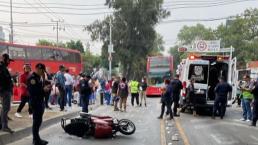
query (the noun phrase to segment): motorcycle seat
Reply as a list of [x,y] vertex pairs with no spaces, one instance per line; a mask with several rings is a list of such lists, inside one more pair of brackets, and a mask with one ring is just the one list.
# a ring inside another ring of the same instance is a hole
[[105,120],[97,119],[93,119],[92,121],[94,122],[92,123],[104,125],[109,125],[109,122],[103,121]]

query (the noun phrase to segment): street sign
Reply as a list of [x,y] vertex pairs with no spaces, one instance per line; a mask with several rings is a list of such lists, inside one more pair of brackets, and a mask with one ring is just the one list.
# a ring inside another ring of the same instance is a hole
[[220,40],[208,40],[210,41],[204,40],[200,40],[195,42],[195,47],[196,51],[203,52],[216,52],[220,50]]
[[179,49],[178,47],[178,52],[186,52],[187,50],[187,48],[185,47],[180,47]]
[[109,44],[108,47],[108,53],[114,53],[113,46],[113,44]]

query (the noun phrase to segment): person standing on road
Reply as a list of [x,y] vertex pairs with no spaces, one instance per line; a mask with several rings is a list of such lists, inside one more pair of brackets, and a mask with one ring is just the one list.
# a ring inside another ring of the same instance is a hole
[[114,111],[119,111],[118,106],[119,97],[118,97],[117,93],[120,80],[120,78],[118,77],[116,77],[112,84],[112,99],[114,107]]
[[134,101],[136,98],[136,103],[138,107],[139,105],[139,89],[140,85],[139,87],[139,82],[135,80],[132,80],[129,84],[131,95],[131,103],[133,107],[134,105]]
[[254,89],[252,91],[253,96],[254,94],[253,107],[253,119],[251,125],[252,126],[256,126],[256,125],[258,118],[258,80],[257,78]]
[[215,119],[215,118],[217,111],[219,111],[220,117],[222,120],[225,114],[227,102],[227,99],[228,93],[232,92],[232,88],[226,81],[225,83],[225,79],[226,78],[222,77],[219,79],[219,84],[216,85],[218,86],[216,86],[214,91],[216,96],[215,98],[215,102],[214,102],[212,118]]
[[60,94],[58,101],[60,106],[60,111],[64,111],[65,104],[66,100],[65,97],[66,99],[65,83],[66,80],[64,75],[65,67],[62,65],[60,65],[59,68],[59,70],[56,75],[54,81],[55,79],[55,86],[59,88],[58,89]]
[[172,89],[171,85],[168,84],[170,84],[170,80],[169,79],[165,79],[165,87],[161,89],[164,91],[162,91],[161,102],[162,103],[161,108],[161,113],[159,117],[158,118],[158,119],[162,119],[164,114],[165,108],[166,106],[167,108],[167,114],[171,115],[170,116],[170,120],[173,119],[173,115],[171,106],[172,102]]
[[172,94],[174,109],[173,107],[173,112],[175,117],[180,116],[178,115],[177,114],[177,109],[179,106],[180,94],[182,87],[183,89],[182,83],[179,79],[179,75],[176,75],[174,79],[175,80],[172,80],[170,84],[172,88]]
[[32,113],[29,97],[29,95],[26,83],[27,83],[27,80],[31,74],[30,71],[31,73],[31,68],[30,64],[26,64],[22,67],[24,68],[24,73],[20,75],[20,80],[19,78],[21,93],[21,101],[18,108],[16,113],[15,114],[16,117],[20,118],[23,116],[20,114],[23,108],[28,101],[28,107],[29,117],[32,118]]
[[90,82],[91,76],[88,76],[82,75],[83,79],[81,81],[80,79],[79,86],[79,90],[82,103],[82,112],[88,113],[88,108],[90,96],[92,93],[92,88]]
[[145,107],[147,107],[146,100],[146,90],[148,86],[147,84],[147,80],[145,76],[142,80],[142,82],[140,86],[141,90],[140,88],[140,98],[141,96],[140,106],[142,106],[142,103],[144,102],[142,102],[144,98]]
[[122,80],[119,84],[117,94],[117,96],[121,97],[120,98],[120,111],[123,112],[123,111],[126,112],[126,105],[127,99],[129,92],[129,88],[127,83],[126,82],[126,78],[122,78]]
[[45,85],[44,80],[46,68],[44,64],[40,63],[39,62],[36,66],[36,71],[31,74],[27,81],[28,90],[30,97],[31,101],[31,105],[33,114],[33,123],[32,127],[33,139],[33,144],[36,145],[44,145],[48,144],[48,142],[44,140],[41,139],[39,135],[39,130],[42,123],[44,111],[45,109],[44,96],[45,92],[49,91],[51,88],[51,84],[49,85]]
[[65,79],[65,84],[66,98],[67,101],[66,102],[71,109],[72,105],[72,99],[73,85],[74,82],[73,77],[69,74],[69,70],[68,67],[65,71],[64,75],[66,80]]
[[8,54],[3,54],[2,56],[2,60],[0,63],[0,97],[2,105],[1,114],[1,119],[2,131],[11,133],[15,132],[9,128],[8,125],[8,113],[10,110],[12,91],[13,93],[13,85],[12,78],[9,72],[8,68],[7,68],[11,61],[13,61],[14,60],[10,59]]
[[251,81],[250,80],[250,76],[246,75],[245,75],[243,79],[244,79],[245,83],[241,86],[242,96],[243,97],[241,101],[242,103],[243,115],[243,119],[242,117],[241,121],[245,121],[250,122],[252,119],[251,104],[253,97],[252,93],[251,95],[251,90],[253,89],[253,85]]

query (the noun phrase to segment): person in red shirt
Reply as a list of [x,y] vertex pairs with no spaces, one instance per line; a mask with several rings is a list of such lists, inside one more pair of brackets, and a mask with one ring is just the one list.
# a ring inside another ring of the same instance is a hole
[[27,101],[29,105],[28,109],[30,119],[31,117],[32,119],[32,111],[31,107],[29,103],[29,94],[28,92],[26,83],[29,76],[30,76],[31,68],[30,64],[25,64],[24,67],[24,72],[25,73],[21,74],[19,82],[21,90],[21,101],[16,113],[15,114],[16,117],[20,118],[23,116],[20,114],[22,110],[26,103]]

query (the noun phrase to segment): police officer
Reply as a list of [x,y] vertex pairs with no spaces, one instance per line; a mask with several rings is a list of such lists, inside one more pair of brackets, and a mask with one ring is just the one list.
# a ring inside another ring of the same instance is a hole
[[182,83],[179,79],[179,75],[176,75],[174,79],[172,80],[170,84],[172,88],[172,97],[174,106],[173,109],[174,116],[176,117],[180,116],[177,114],[177,109],[179,106],[180,94],[182,87],[183,89]]
[[214,92],[215,92],[216,97],[215,98],[215,102],[214,102],[212,118],[215,119],[215,114],[216,116],[217,111],[219,111],[219,113],[222,120],[225,114],[227,101],[227,97],[228,93],[232,92],[232,88],[226,81],[225,83],[225,78],[223,77],[222,76],[219,80],[219,82],[215,88]]
[[82,75],[83,79],[81,81],[80,79],[79,86],[80,97],[82,101],[82,112],[88,113],[88,111],[89,99],[92,92],[92,87],[90,82],[91,78],[91,76],[87,75]]
[[39,135],[39,129],[41,125],[45,107],[44,100],[44,94],[51,89],[51,86],[48,86],[44,85],[44,74],[46,69],[44,64],[40,63],[39,62],[36,66],[35,70],[28,79],[27,82],[28,90],[30,95],[32,111],[33,113],[33,124],[32,128],[33,138],[33,144],[36,145],[44,145],[48,144],[48,142],[44,140],[41,139]]
[[13,133],[13,129],[12,131],[8,126],[8,113],[10,110],[11,98],[12,94],[13,86],[12,78],[7,68],[11,61],[13,61],[14,60],[10,59],[8,54],[3,54],[2,56],[2,60],[0,63],[0,98],[2,103],[1,116],[1,120],[0,124],[2,125],[2,131],[6,132]]
[[253,107],[253,119],[251,125],[252,126],[256,126],[256,125],[258,118],[258,80],[257,78],[254,89],[252,91],[253,96],[254,94]]

